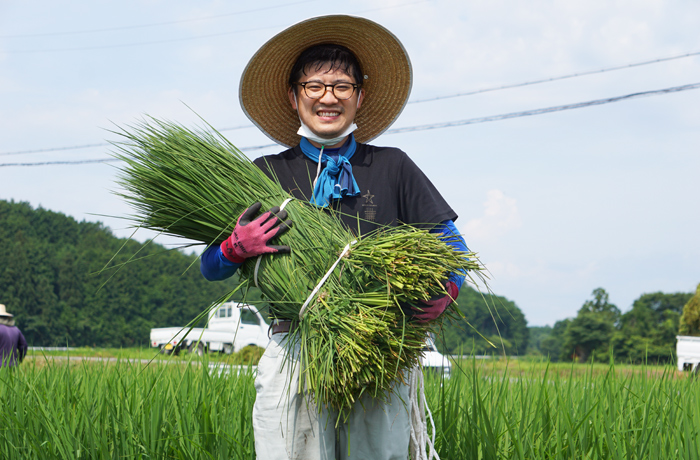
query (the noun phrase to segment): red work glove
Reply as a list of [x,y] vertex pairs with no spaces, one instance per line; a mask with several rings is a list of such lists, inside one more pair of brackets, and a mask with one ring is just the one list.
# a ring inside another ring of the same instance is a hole
[[287,212],[278,207],[274,207],[253,220],[251,220],[258,212],[262,206],[261,202],[256,202],[241,214],[231,236],[222,243],[220,247],[225,258],[234,263],[241,263],[247,258],[269,253],[290,253],[290,246],[269,245],[268,241],[287,230],[293,222],[289,220],[282,222],[287,216]]
[[412,316],[420,322],[426,322],[437,319],[444,311],[457,297],[459,293],[459,289],[455,283],[451,281],[447,281],[445,285],[446,295],[438,295],[426,301],[421,301],[421,306],[412,306],[413,314]]

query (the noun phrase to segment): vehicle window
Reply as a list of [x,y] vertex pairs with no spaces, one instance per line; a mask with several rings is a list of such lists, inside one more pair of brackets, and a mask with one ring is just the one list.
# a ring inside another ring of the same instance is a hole
[[227,317],[232,317],[232,307],[228,307],[227,312]]
[[226,313],[225,308],[220,308],[217,312],[217,313],[216,317],[221,318],[225,317]]
[[252,311],[248,309],[241,309],[241,323],[246,324],[259,325],[259,319],[257,315]]

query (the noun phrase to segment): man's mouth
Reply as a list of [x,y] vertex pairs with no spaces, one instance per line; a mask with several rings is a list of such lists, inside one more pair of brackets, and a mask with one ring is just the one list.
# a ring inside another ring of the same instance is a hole
[[340,112],[336,111],[320,111],[316,114],[321,117],[338,117],[340,114]]

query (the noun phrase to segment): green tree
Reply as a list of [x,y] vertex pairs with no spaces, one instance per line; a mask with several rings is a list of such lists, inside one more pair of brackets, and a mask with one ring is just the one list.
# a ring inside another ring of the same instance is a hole
[[639,363],[646,362],[668,362],[673,359],[677,332],[679,328],[679,322],[684,306],[693,295],[688,293],[676,293],[668,294],[660,292],[644,294],[634,301],[632,308],[621,316],[618,329],[615,333],[611,343],[617,360],[627,362]]
[[457,299],[457,307],[465,317],[467,321],[461,320],[446,321],[441,334],[437,341],[440,351],[452,353],[499,354],[504,353],[511,355],[524,355],[527,349],[529,337],[526,320],[521,310],[512,302],[503,297],[490,294],[483,294],[470,287],[463,286]]
[[544,326],[528,326],[528,332],[529,336],[527,352],[528,355],[541,355],[541,342],[552,334],[552,327],[547,325]]
[[541,354],[549,358],[549,361],[556,362],[562,359],[570,359],[570,356],[566,356],[565,349],[566,332],[571,320],[569,319],[565,319],[556,322],[552,328],[550,334],[542,338],[539,348]]
[[592,293],[593,299],[585,302],[574,319],[569,324],[566,331],[563,352],[565,356],[572,356],[580,362],[585,362],[591,357],[596,360],[605,360],[608,353],[610,343],[618,321],[620,317],[620,311],[615,305],[610,303],[608,293],[602,288],[597,288]]
[[700,283],[696,289],[696,293],[689,299],[683,309],[680,321],[680,326],[679,333],[682,335],[687,335],[696,336],[700,335]]

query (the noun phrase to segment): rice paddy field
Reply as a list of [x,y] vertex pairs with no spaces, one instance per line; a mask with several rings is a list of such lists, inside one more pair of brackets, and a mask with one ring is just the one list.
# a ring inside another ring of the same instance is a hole
[[[436,441],[440,459],[698,459],[698,432],[700,428],[700,383],[690,375],[677,373],[672,367],[551,364],[519,361],[466,359],[456,362],[450,380],[426,373],[426,393],[436,426]],[[195,357],[160,358],[147,365],[132,356],[112,360],[68,360],[54,355],[36,353],[15,369],[0,368],[0,459],[255,459],[251,415],[254,398],[254,367],[229,367],[222,371],[221,362],[195,361]],[[138,352],[154,356],[153,350]]]

